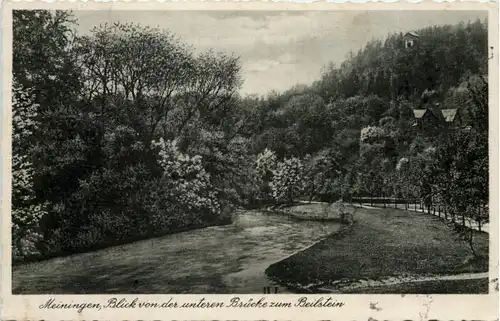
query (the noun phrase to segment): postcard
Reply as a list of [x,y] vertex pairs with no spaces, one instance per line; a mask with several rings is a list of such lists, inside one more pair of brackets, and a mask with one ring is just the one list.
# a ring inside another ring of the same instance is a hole
[[498,3],[325,3],[207,2],[6,2],[2,8],[2,180],[1,317],[16,320],[455,320],[498,320],[498,66]]

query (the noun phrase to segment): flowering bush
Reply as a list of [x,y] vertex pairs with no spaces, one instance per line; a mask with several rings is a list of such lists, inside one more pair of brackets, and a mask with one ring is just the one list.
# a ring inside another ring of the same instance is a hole
[[203,160],[203,166],[210,177],[210,182],[216,192],[222,208],[225,213],[232,212],[231,208],[236,205],[241,205],[246,204],[253,198],[255,193],[254,174],[252,170],[253,157],[249,157],[248,152],[249,139],[238,135],[231,137],[222,131],[210,130],[203,128],[196,130],[190,138],[185,153],[192,155],[200,155]]
[[198,155],[191,157],[180,152],[177,147],[175,142],[169,141],[164,141],[161,137],[158,142],[153,141],[153,145],[159,149],[159,163],[164,172],[163,176],[169,187],[168,195],[169,199],[176,201],[176,206],[179,211],[197,213],[201,213],[202,217],[198,217],[198,222],[194,223],[201,223],[203,217],[216,217],[221,213],[221,207],[216,195],[210,182],[210,176],[203,167],[202,161],[202,157]]
[[261,176],[262,177],[267,177],[270,175],[272,175],[272,171],[275,169],[277,160],[276,155],[273,151],[266,148],[262,153],[258,154],[256,162],[256,167],[257,171]]
[[259,187],[258,192],[258,197],[257,197],[259,201],[267,200],[271,199],[272,195],[272,191],[270,187],[270,183],[273,177],[273,172],[276,168],[277,162],[276,154],[271,150],[266,148],[263,152],[257,155],[254,166],[255,178],[256,183]]
[[14,84],[13,91],[13,100],[12,104],[13,116],[12,184],[12,250],[14,259],[37,254],[36,244],[41,239],[41,235],[37,232],[39,221],[45,213],[45,204],[37,203],[33,189],[33,182],[34,170],[29,158],[30,152],[33,147],[30,142],[37,126],[36,118],[38,105],[33,102],[33,96],[31,92]]
[[273,198],[278,202],[292,203],[294,199],[303,191],[303,173],[304,167],[300,159],[294,157],[289,159],[285,158],[283,162],[279,162],[276,168],[273,172],[273,178],[270,185],[272,192]]
[[360,141],[368,143],[372,141],[372,140],[376,140],[382,137],[384,137],[385,133],[384,129],[380,127],[373,126],[370,126],[362,128],[360,137]]

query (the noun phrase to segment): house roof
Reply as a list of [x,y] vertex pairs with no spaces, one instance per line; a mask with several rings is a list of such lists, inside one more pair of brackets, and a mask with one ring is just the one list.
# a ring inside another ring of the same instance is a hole
[[428,109],[413,109],[414,117],[417,118],[422,118],[427,110]]
[[453,122],[457,114],[457,109],[442,109],[441,111],[444,118],[446,122]]
[[411,31],[409,32],[408,32],[404,35],[406,36],[408,35],[419,38],[420,37],[416,32]]

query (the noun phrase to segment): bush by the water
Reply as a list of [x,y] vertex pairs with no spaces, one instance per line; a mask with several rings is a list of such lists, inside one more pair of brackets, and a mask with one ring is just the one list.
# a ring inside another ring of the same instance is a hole
[[13,162],[13,197],[12,202],[13,259],[17,261],[75,252],[203,226],[230,222],[232,209],[253,193],[251,183],[240,168],[249,162],[247,141],[235,131],[235,92],[241,84],[239,58],[210,51],[199,54],[169,33],[158,29],[129,24],[102,25],[93,29],[89,35],[70,37],[74,18],[66,11],[14,11]]

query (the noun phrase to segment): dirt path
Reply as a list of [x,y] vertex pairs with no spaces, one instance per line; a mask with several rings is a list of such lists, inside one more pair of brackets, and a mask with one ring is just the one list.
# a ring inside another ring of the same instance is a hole
[[392,277],[381,280],[361,280],[345,286],[333,285],[326,287],[317,287],[321,292],[338,293],[354,290],[360,290],[365,288],[374,287],[390,286],[392,285],[413,283],[435,281],[471,280],[489,278],[489,272],[482,272],[480,273],[467,273],[452,275],[419,276],[417,277]]
[[[437,211],[432,211],[430,212],[421,208],[418,208],[418,204],[410,204],[406,210],[403,204],[399,204],[399,209],[409,211],[427,214],[432,215],[443,218],[445,217],[444,213]],[[480,227],[477,222],[469,218],[465,218],[466,226],[474,230],[481,231],[489,234],[489,223],[483,223]],[[385,208],[381,205],[377,206],[371,206],[366,203],[362,203],[361,207],[371,209],[381,209]],[[455,217],[454,221],[457,223],[462,224],[462,219],[459,217]],[[387,208],[393,208],[393,204],[387,204]],[[358,204],[351,204],[354,206],[361,206]],[[450,221],[453,219],[449,216],[448,219]]]
[[293,221],[282,216],[271,216],[254,211],[238,213],[232,225],[211,227],[167,236],[96,251],[19,266],[13,268],[13,293],[34,294],[58,293],[62,294],[77,293],[233,293],[250,294],[263,293],[263,287],[272,285],[263,272],[269,265],[313,244],[339,229],[340,225],[336,223],[305,221]]

